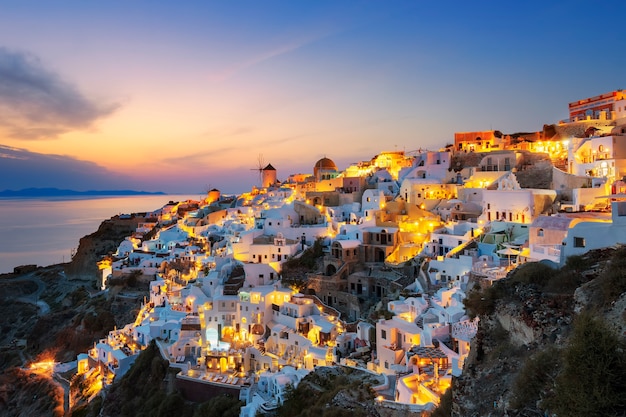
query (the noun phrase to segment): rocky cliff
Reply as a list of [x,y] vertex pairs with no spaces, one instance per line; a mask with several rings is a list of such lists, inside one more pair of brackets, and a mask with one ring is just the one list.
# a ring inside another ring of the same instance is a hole
[[79,246],[70,263],[66,264],[65,271],[69,279],[90,279],[97,280],[99,277],[97,262],[104,256],[115,252],[121,242],[135,231],[139,223],[145,221],[143,216],[133,215],[128,218],[122,218],[116,216],[102,222],[97,231],[80,239]]
[[[564,268],[556,271],[542,264],[528,264],[520,267],[504,279],[488,288],[471,292],[466,302],[469,311],[481,317],[478,333],[473,341],[471,353],[466,362],[463,375],[455,379],[452,393],[451,416],[543,416],[545,412],[560,415],[624,415],[626,411],[626,376],[615,376],[603,371],[596,382],[588,381],[583,378],[566,378],[572,350],[581,349],[586,352],[576,362],[577,373],[588,367],[586,374],[591,375],[603,367],[626,370],[626,354],[623,350],[626,320],[626,249],[620,248],[591,252],[584,256],[570,259]],[[563,400],[571,393],[578,390],[585,402],[569,409]],[[610,346],[602,341],[605,337],[616,341],[618,348],[599,354],[597,345]],[[608,393],[596,397],[592,395],[595,390]]]

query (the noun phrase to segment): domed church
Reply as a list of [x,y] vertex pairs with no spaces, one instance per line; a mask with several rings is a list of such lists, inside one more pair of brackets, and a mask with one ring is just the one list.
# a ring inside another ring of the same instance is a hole
[[332,179],[337,177],[340,173],[335,163],[331,159],[324,157],[316,162],[313,171],[316,182]]

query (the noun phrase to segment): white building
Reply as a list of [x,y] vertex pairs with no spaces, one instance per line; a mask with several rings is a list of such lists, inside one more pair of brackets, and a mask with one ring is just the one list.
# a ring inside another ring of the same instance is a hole
[[580,255],[592,250],[612,246],[618,244],[626,244],[626,201],[620,201],[611,203],[612,212],[610,219],[592,218],[580,219],[571,223],[563,243],[560,260],[563,265],[568,257],[574,255]]
[[588,138],[573,138],[568,149],[568,172],[575,175],[596,178],[605,178],[604,182],[612,182],[617,179],[620,179],[626,175],[626,136],[610,135],[612,136],[595,136]]

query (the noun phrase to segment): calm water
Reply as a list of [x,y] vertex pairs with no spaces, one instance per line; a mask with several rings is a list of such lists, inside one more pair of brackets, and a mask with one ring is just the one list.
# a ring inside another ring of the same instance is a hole
[[72,252],[77,249],[80,238],[96,231],[102,221],[118,214],[151,211],[160,208],[171,200],[176,201],[191,199],[198,200],[204,197],[200,195],[161,195],[155,196],[114,197],[87,199],[0,199],[0,273],[12,272],[15,266],[30,264],[45,266],[70,261]]

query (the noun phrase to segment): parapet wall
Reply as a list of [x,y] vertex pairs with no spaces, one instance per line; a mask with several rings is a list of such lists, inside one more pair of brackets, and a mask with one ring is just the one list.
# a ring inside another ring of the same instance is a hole
[[552,180],[552,189],[557,192],[557,199],[572,201],[572,189],[578,188],[591,187],[591,178],[587,177],[583,177],[567,173],[557,168],[553,167]]

